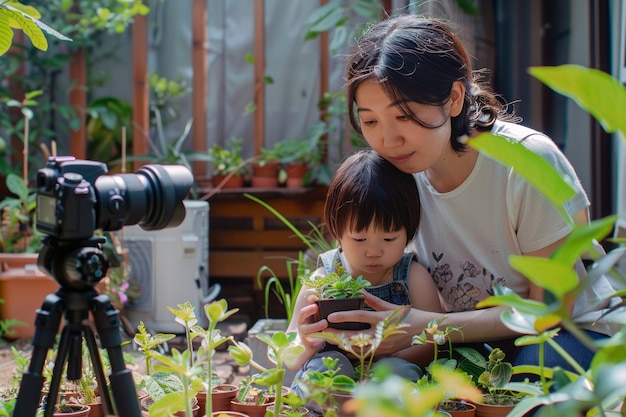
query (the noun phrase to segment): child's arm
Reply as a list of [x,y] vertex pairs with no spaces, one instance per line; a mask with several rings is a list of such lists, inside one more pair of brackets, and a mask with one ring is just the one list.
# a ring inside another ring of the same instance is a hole
[[[438,291],[435,284],[427,270],[417,262],[412,262],[407,281],[413,307],[420,310],[435,312],[442,312],[442,308]],[[428,365],[433,359],[433,347],[431,343],[426,345],[410,346],[395,353],[391,356],[402,358],[422,366]]]
[[[317,305],[315,303],[316,297],[308,294],[308,287],[302,286],[297,296],[292,317],[286,332],[298,332],[298,341],[305,347],[305,351],[301,354],[295,362],[285,364],[290,370],[299,370],[307,360],[320,350],[323,346],[324,342],[318,339],[309,339],[306,334],[322,331],[327,328],[328,324],[326,320],[319,320],[319,313]],[[323,274],[323,269],[321,268],[314,273],[316,275]]]

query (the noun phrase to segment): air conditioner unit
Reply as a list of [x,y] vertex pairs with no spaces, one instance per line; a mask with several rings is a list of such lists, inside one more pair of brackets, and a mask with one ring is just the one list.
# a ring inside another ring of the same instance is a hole
[[180,226],[153,231],[146,231],[136,225],[124,227],[122,236],[124,247],[128,249],[128,258],[132,279],[140,285],[140,296],[130,301],[125,309],[127,318],[135,329],[141,320],[150,333],[184,333],[184,328],[174,320],[174,315],[167,309],[167,305],[174,308],[187,301],[196,306],[196,315],[201,326],[206,327],[207,323],[203,305],[216,298],[220,290],[219,285],[209,285],[208,264],[209,242],[208,238],[209,226],[209,203],[204,201],[185,200],[186,216]]

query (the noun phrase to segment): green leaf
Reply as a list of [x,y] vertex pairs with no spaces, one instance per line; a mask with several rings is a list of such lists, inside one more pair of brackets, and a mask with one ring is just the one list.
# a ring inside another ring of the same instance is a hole
[[539,315],[547,313],[547,307],[545,304],[535,300],[523,298],[508,287],[498,285],[494,287],[495,295],[485,298],[476,304],[476,308],[483,308],[503,305],[511,307],[523,312],[531,314]]
[[43,33],[43,32],[35,22],[35,20],[23,12],[10,6],[5,5],[9,10],[9,17],[16,22],[18,26],[30,40],[35,48],[44,51],[48,51],[48,41]]
[[239,366],[245,366],[249,364],[252,359],[252,351],[245,343],[239,342],[237,344],[228,346],[228,351],[231,356]]
[[21,201],[25,201],[28,198],[29,192],[27,185],[21,177],[13,173],[9,173],[6,179],[6,183],[7,187],[11,193],[15,194]]
[[8,14],[5,8],[0,8],[0,56],[6,53],[9,49],[12,43],[13,38],[14,34],[9,24]]
[[590,113],[602,126],[609,133],[620,131],[623,138],[626,138],[626,119],[623,115],[623,110],[626,106],[626,90],[620,82],[610,75],[596,69],[587,68],[577,65],[563,65],[554,67],[530,67],[529,73],[555,91],[574,100],[579,106]]
[[519,142],[511,142],[503,137],[487,133],[485,133],[468,141],[469,146],[514,169],[516,173],[525,179],[545,196],[561,213],[564,219],[571,219],[564,209],[564,203],[575,195],[575,191],[548,161],[536,153],[531,151]]
[[615,215],[592,221],[589,225],[576,225],[573,230],[568,236],[566,240],[555,252],[552,257],[556,261],[565,265],[572,265],[586,252],[593,246],[593,240],[602,241],[608,234],[612,232],[614,224],[617,219]]
[[557,260],[550,258],[523,256],[511,256],[509,260],[512,267],[521,273],[529,279],[535,284],[549,291],[555,296],[560,299],[565,295],[576,288],[579,280],[576,271],[569,265],[561,263]]

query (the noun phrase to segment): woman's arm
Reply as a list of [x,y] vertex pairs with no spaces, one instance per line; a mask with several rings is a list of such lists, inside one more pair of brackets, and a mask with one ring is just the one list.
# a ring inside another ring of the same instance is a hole
[[[440,301],[439,293],[432,278],[424,266],[416,262],[412,262],[407,281],[409,291],[412,303],[412,307],[421,310],[440,313],[442,309]],[[425,345],[413,346],[398,350],[392,356],[401,358],[416,364],[423,366],[428,365],[433,359],[433,349],[431,344]]]
[[[412,308],[405,321],[408,326],[404,333],[391,336],[385,340],[377,351],[377,355],[392,355],[402,349],[408,348],[411,344],[413,336],[418,334],[425,328],[432,319],[439,318],[443,315],[447,317],[445,323],[463,328],[463,333],[453,332],[450,336],[453,343],[468,342],[484,342],[510,338],[520,335],[504,326],[499,316],[507,307],[494,307],[485,309],[451,313],[441,313],[424,311]],[[398,307],[364,291],[365,302],[376,311],[358,310],[332,313],[327,319],[332,322],[355,321],[369,323],[373,330],[379,321],[384,320]],[[359,332],[342,331],[349,337]],[[329,327],[326,331],[339,332]]]

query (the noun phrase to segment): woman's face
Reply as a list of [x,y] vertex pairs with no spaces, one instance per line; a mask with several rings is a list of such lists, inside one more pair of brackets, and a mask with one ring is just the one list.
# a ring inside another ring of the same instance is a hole
[[440,162],[451,156],[452,150],[450,145],[451,127],[450,117],[458,115],[457,104],[458,86],[455,82],[449,102],[441,106],[424,105],[414,102],[406,103],[418,120],[430,126],[439,126],[435,128],[427,128],[415,122],[405,115],[398,103],[394,103],[380,84],[373,80],[367,80],[358,86],[355,95],[355,100],[362,131],[366,141],[373,149],[403,172],[410,173],[421,172],[433,167]]

